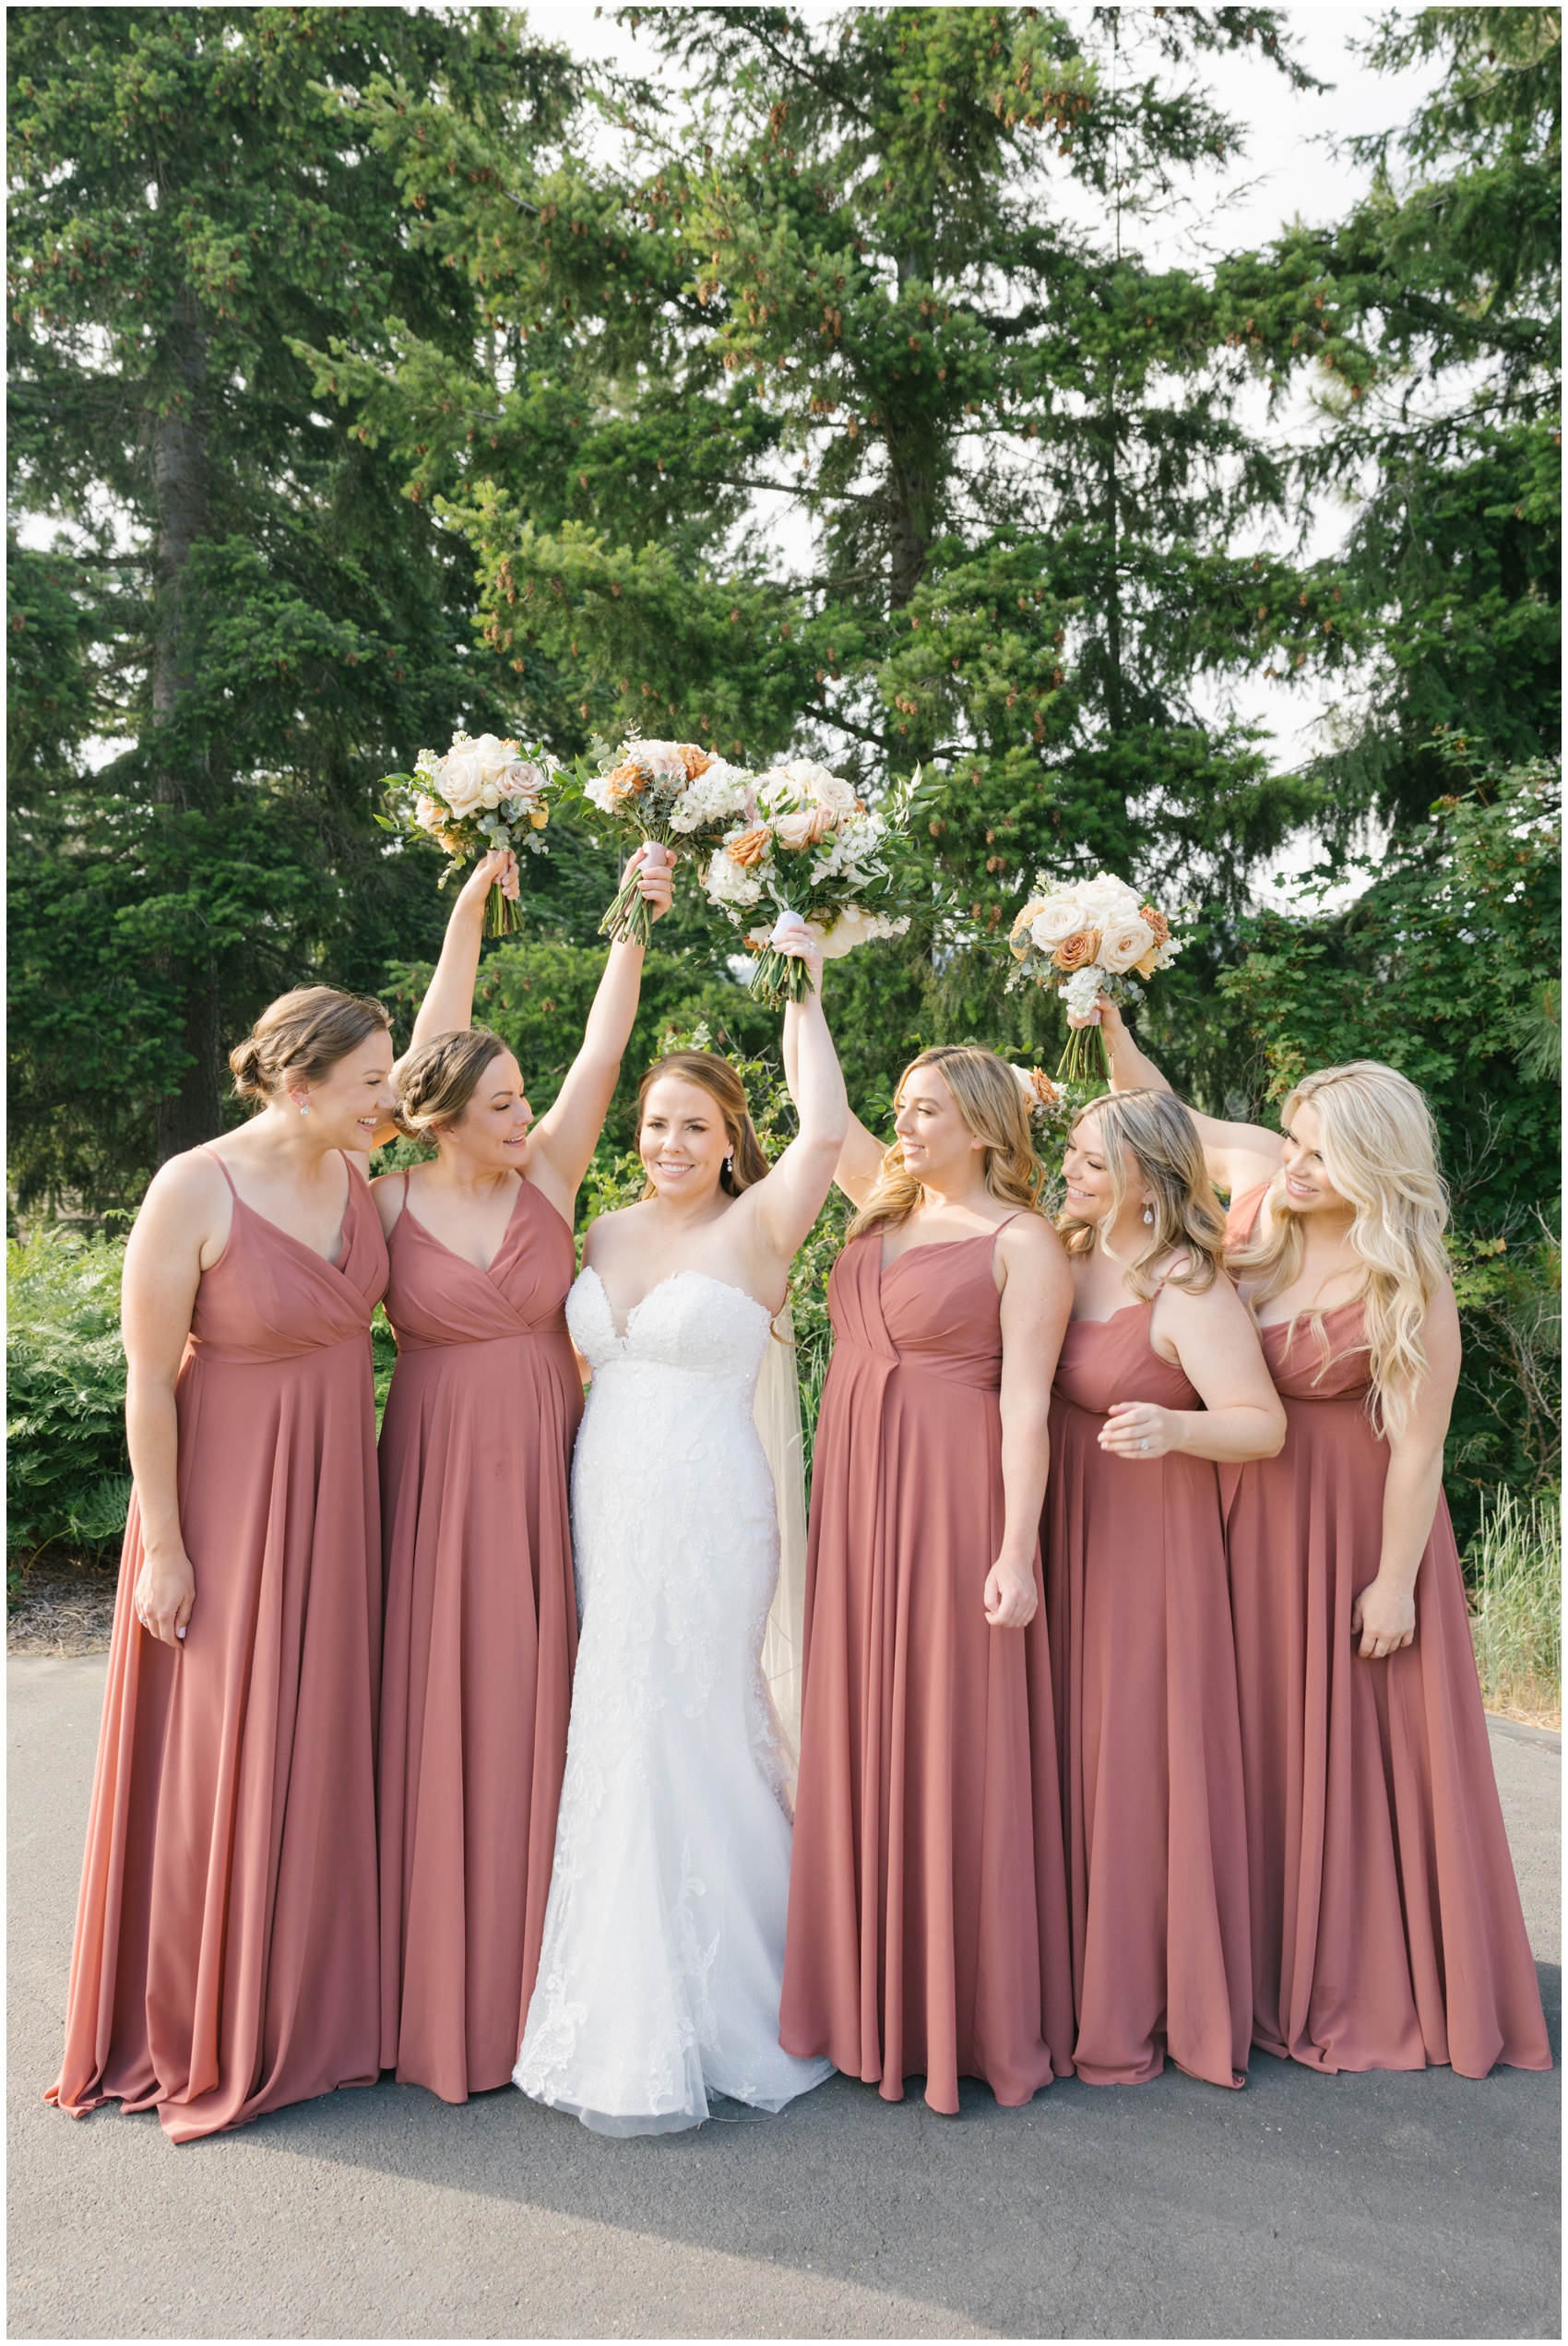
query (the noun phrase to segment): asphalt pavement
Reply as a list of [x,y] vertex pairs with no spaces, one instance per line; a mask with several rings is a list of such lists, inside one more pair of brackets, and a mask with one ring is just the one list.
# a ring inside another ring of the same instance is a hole
[[[278,2113],[236,2132],[175,2150],[152,2117],[106,2109],[73,2124],[41,2098],[57,2066],[69,1945],[105,1662],[96,1657],[9,1660],[8,2315],[16,2337],[1508,2337],[1559,2336],[1560,2093],[1558,2074],[1318,2076],[1259,2054],[1241,2093],[1170,2074],[1138,2090],[1055,2084],[1021,2113],[1000,2110],[984,2088],[966,2085],[956,2120],[836,2078],[783,2114],[641,2141],[607,2141],[505,2090],[456,2109],[391,2082]],[[1560,1753],[1550,1739],[1498,1729],[1493,1756],[1555,2040],[1560,2003]]]

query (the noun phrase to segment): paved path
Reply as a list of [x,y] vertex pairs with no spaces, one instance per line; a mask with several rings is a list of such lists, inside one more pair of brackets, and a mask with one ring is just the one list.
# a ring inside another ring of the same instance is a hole
[[[1246,2090],[1233,2095],[1171,2075],[1134,2091],[1056,2084],[1025,2112],[1001,2112],[983,2089],[968,2087],[956,2122],[837,2078],[779,2118],[630,2144],[602,2140],[505,2090],[450,2110],[416,2088],[345,2092],[175,2151],[152,2118],[103,2111],[75,2126],[41,2102],[56,2060],[68,1947],[104,1662],[99,1658],[9,1662],[9,2322],[13,2336],[764,2336],[1542,2337],[1558,2335],[1559,2078],[1503,2071],[1479,2083],[1446,2072],[1326,2079],[1258,2055]],[[1559,1755],[1544,1742],[1498,1734],[1493,1748],[1546,1993],[1559,2001]]]

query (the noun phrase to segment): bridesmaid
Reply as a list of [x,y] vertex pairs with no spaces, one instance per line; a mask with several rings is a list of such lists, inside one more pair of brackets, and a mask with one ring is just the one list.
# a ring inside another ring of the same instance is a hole
[[[853,1118],[836,1177],[859,1209],[828,1286],[835,1342],[816,1435],[808,1559],[802,1737],[779,2041],[791,2054],[823,2055],[897,2102],[907,2075],[922,2075],[929,2106],[956,2114],[960,2076],[984,2078],[1003,2105],[1018,2106],[1071,2066],[1073,2015],[1057,1755],[1037,1535],[1047,1471],[1050,1384],[1072,1296],[1063,1247],[1037,1206],[1042,1177],[1015,1075],[987,1050],[961,1046],[923,1052],[902,1076],[890,1150]],[[786,1068],[793,1086],[794,1012],[786,1029]]]
[[[576,1632],[566,1475],[584,1397],[563,1309],[575,1270],[573,1208],[613,1091],[638,1002],[643,947],[612,945],[578,1054],[552,1108],[534,1125],[517,1059],[494,1033],[468,1028],[486,900],[493,880],[515,887],[513,858],[500,853],[478,865],[457,900],[410,1056],[398,1069],[398,1128],[436,1147],[435,1161],[382,1176],[372,1187],[391,1256],[386,1307],[399,1345],[380,1447],[387,1608],[379,1771],[381,1879],[381,2064],[452,2102],[509,2083],[537,1971],[564,1767]],[[644,851],[642,891],[656,920],[670,907],[672,858],[654,846]]]
[[[1441,2062],[1479,2078],[1496,2063],[1547,2069],[1551,2058],[1491,1760],[1459,1563],[1442,1485],[1443,1448],[1461,1357],[1457,1315],[1440,1237],[1446,1215],[1430,1113],[1419,1090],[1392,1069],[1367,1061],[1307,1075],[1286,1103],[1281,1133],[1197,1118],[1216,1175],[1231,1190],[1232,1263],[1255,1314],[1289,1427],[1282,1452],[1242,1471],[1229,1521],[1252,1867],[1255,2042],[1322,2070],[1408,2069]],[[1113,1082],[1164,1080],[1101,1005]]]
[[1194,2077],[1240,2086],[1247,2064],[1252,2006],[1241,1753],[1218,1463],[1268,1456],[1279,1448],[1286,1424],[1248,1315],[1222,1269],[1223,1224],[1190,1117],[1167,1091],[1098,1100],[1076,1122],[1065,1153],[1063,1231],[1073,1273],[1073,1317],[1061,1351],[1051,1413],[1053,1468],[1047,1505],[1047,1601],[1062,1732],[1077,2016],[1076,2072],[1093,2084],[1144,2083],[1169,2059]]
[[113,2097],[129,2111],[152,2107],[178,2143],[378,2075],[374,1749],[380,1624],[380,1563],[369,1318],[386,1280],[386,1253],[362,1166],[393,1103],[389,1024],[381,1005],[318,985],[283,995],[230,1056],[238,1094],[260,1110],[246,1125],[166,1162],[149,1185],[127,1246],[124,1280],[127,1440],[134,1474],[71,1967],[63,2069],[49,2097],[76,2116]]

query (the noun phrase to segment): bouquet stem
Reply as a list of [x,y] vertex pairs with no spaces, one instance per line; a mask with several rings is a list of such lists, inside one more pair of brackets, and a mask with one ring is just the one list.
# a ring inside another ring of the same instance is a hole
[[1070,1029],[1066,1046],[1056,1072],[1056,1083],[1086,1084],[1109,1081],[1109,1063],[1099,1022],[1092,1026]]
[[[642,868],[640,861],[628,875],[599,924],[599,933],[615,942],[625,942],[648,947],[651,935],[651,922],[647,901],[639,890]],[[656,843],[651,833],[645,837],[645,844]]]
[[521,928],[520,912],[508,898],[499,885],[493,887],[487,895],[485,934],[492,937],[505,937]]
[[770,947],[761,952],[748,989],[760,1001],[777,1007],[786,1002],[799,1003],[805,998],[810,983],[809,972],[805,963],[798,956],[781,954]]

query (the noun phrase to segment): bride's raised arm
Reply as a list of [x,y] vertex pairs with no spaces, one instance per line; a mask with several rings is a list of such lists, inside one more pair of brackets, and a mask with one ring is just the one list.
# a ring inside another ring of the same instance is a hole
[[813,1226],[832,1185],[850,1119],[841,1068],[823,1009],[821,997],[822,960],[816,943],[802,923],[798,932],[779,939],[779,950],[795,954],[807,964],[811,982],[803,1002],[786,1010],[786,1035],[792,1042],[792,1066],[788,1081],[799,1121],[799,1132],[764,1180],[742,1195],[751,1202],[761,1248],[786,1269]]
[[[863,1202],[879,1177],[885,1149],[846,1102],[846,1135],[832,1176],[858,1208]],[[785,1081],[792,1102],[800,1109],[798,1080],[801,1023],[806,1006],[791,1002],[785,1007],[782,1049]]]

